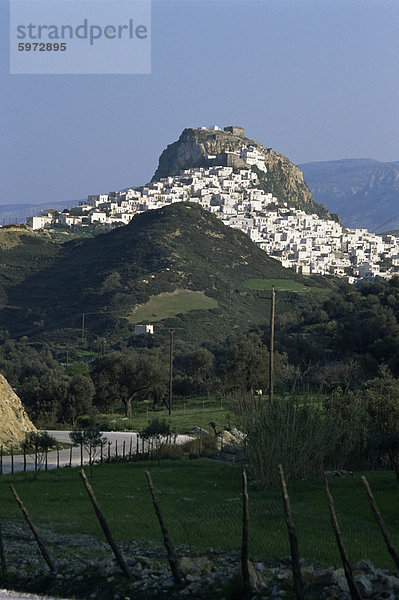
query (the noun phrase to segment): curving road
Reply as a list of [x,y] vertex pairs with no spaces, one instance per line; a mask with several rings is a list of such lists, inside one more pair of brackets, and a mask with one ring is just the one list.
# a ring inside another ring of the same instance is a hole
[[[125,455],[128,456],[131,448],[134,455],[137,449],[137,433],[133,432],[104,432],[103,435],[108,439],[103,449],[105,459],[108,455],[108,451],[111,456],[117,455],[122,457],[123,451],[123,447],[125,447]],[[47,468],[52,469],[57,468],[59,462],[59,467],[70,466],[70,449],[59,450],[58,457],[56,451],[49,452],[47,459]],[[59,443],[70,443],[69,431],[60,431],[48,430],[48,433],[54,437]],[[24,462],[23,455],[15,455],[13,458],[13,464],[14,472],[20,472],[24,470]],[[72,466],[80,466],[81,462],[81,451],[80,447],[72,447]],[[11,456],[3,456],[2,473],[7,474],[12,473],[12,465]],[[26,470],[32,471],[35,467],[35,455],[26,455]],[[177,443],[183,443],[193,438],[186,435],[179,435],[177,438]],[[88,464],[89,458],[87,451],[83,450],[83,464]],[[139,452],[142,452],[142,446],[140,441],[139,446]]]
[[4,589],[0,589],[0,600],[58,600],[63,600],[59,598],[56,599],[52,597],[46,596],[42,596],[34,594],[25,594],[20,592],[16,592]]

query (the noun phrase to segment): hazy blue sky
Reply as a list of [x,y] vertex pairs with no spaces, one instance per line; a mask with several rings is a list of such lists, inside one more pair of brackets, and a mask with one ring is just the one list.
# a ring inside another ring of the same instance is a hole
[[399,160],[399,0],[152,0],[152,75],[123,75],[45,75],[9,75],[8,27],[9,9],[7,0],[0,0],[1,46],[0,50],[1,148],[0,204],[80,199],[91,193],[101,193],[147,182],[156,168],[159,155],[165,146],[178,138],[183,128],[212,124],[244,126],[248,136],[286,155],[295,163],[354,157],[369,157],[385,161]]

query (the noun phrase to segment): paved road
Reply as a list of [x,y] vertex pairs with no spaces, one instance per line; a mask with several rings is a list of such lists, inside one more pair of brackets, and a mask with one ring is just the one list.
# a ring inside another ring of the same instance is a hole
[[59,598],[54,598],[47,596],[41,596],[33,594],[25,594],[4,589],[0,589],[0,600],[58,600],[62,600]]
[[[131,447],[134,454],[137,448],[137,433],[131,432],[104,432],[104,435],[107,439],[107,443],[104,447],[103,451],[104,457],[108,457],[108,446],[110,455],[113,456],[118,452],[118,456],[122,456],[123,452],[123,448],[125,445],[125,455],[128,456]],[[59,467],[69,466],[70,462],[70,449],[60,450],[58,456],[56,451],[48,453],[47,462],[47,468],[52,469],[57,468],[59,462]],[[54,437],[58,442],[65,443],[70,443],[69,431],[59,431],[49,430],[48,433]],[[71,464],[75,467],[81,465],[81,451],[80,447],[73,447]],[[23,455],[15,455],[13,458],[14,468],[14,472],[18,472],[23,471],[24,467]],[[12,469],[11,456],[4,456],[2,468],[4,474],[11,473]],[[26,470],[32,471],[35,467],[35,455],[26,455]],[[178,444],[193,438],[185,435],[179,435],[177,439]],[[83,449],[83,464],[89,463],[89,457],[87,452]],[[140,453],[142,450],[142,446],[140,441],[139,448]]]

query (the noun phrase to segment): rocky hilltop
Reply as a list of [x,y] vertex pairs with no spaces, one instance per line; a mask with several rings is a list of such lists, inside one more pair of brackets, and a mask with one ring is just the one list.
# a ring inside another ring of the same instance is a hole
[[259,143],[246,137],[242,128],[238,127],[226,127],[225,130],[217,130],[188,128],[184,129],[178,140],[168,146],[161,154],[158,167],[152,179],[153,182],[165,177],[176,175],[182,170],[197,167],[207,167],[217,164],[223,164],[224,154],[232,152],[239,152],[243,146],[253,146],[264,155],[267,172],[257,171],[263,189],[268,192],[272,192],[280,201],[287,202],[291,205],[301,208],[307,212],[314,212],[324,218],[331,218],[330,213],[324,207],[317,204],[312,200],[311,193],[303,178],[301,170],[286,157],[270,148],[265,147]]
[[19,398],[8,383],[4,376],[0,374],[0,444],[7,447],[11,444],[17,445],[24,441],[26,434],[36,430],[25,411]]

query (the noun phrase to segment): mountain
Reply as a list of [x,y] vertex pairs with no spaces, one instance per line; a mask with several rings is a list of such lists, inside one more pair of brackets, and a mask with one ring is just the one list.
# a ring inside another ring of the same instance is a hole
[[12,223],[25,223],[28,216],[34,216],[39,214],[43,210],[52,208],[61,211],[66,208],[70,208],[77,205],[79,201],[66,201],[61,202],[44,203],[28,204],[0,204],[0,224],[4,225]]
[[342,220],[343,224],[349,227],[363,227],[381,232],[399,227],[399,162],[391,162],[385,163],[370,159],[342,159],[344,160],[307,163],[300,165],[306,182],[311,190],[313,198],[317,202],[325,204],[330,211],[337,212]]
[[[49,253],[34,273],[29,271],[28,259],[26,277],[7,287],[7,305],[0,312],[0,328],[8,329],[12,337],[27,336],[34,339],[58,341],[62,344],[79,339],[83,312],[89,336],[109,336],[115,339],[125,339],[131,335],[135,323],[159,321],[181,327],[187,337],[201,339],[208,337],[225,336],[233,330],[245,330],[254,325],[265,322],[268,302],[249,290],[248,279],[268,280],[272,279],[289,280],[306,290],[317,284],[317,278],[310,281],[283,267],[259,248],[241,231],[226,227],[217,217],[193,203],[176,203],[137,215],[129,224],[93,238],[67,242],[53,251],[52,242],[43,241]],[[278,311],[283,312],[292,306],[282,293]]]
[[152,179],[153,182],[165,177],[176,175],[182,170],[194,167],[208,167],[212,164],[223,164],[224,154],[230,152],[239,152],[243,145],[253,146],[264,154],[267,173],[257,170],[262,188],[267,192],[271,192],[282,202],[287,201],[289,205],[298,207],[310,213],[314,212],[325,218],[331,218],[331,214],[323,207],[314,202],[309,189],[305,183],[300,169],[288,160],[285,156],[246,137],[242,129],[237,127],[227,129],[242,130],[239,134],[228,131],[203,129],[184,129],[179,139],[168,146],[161,154],[158,167]]

